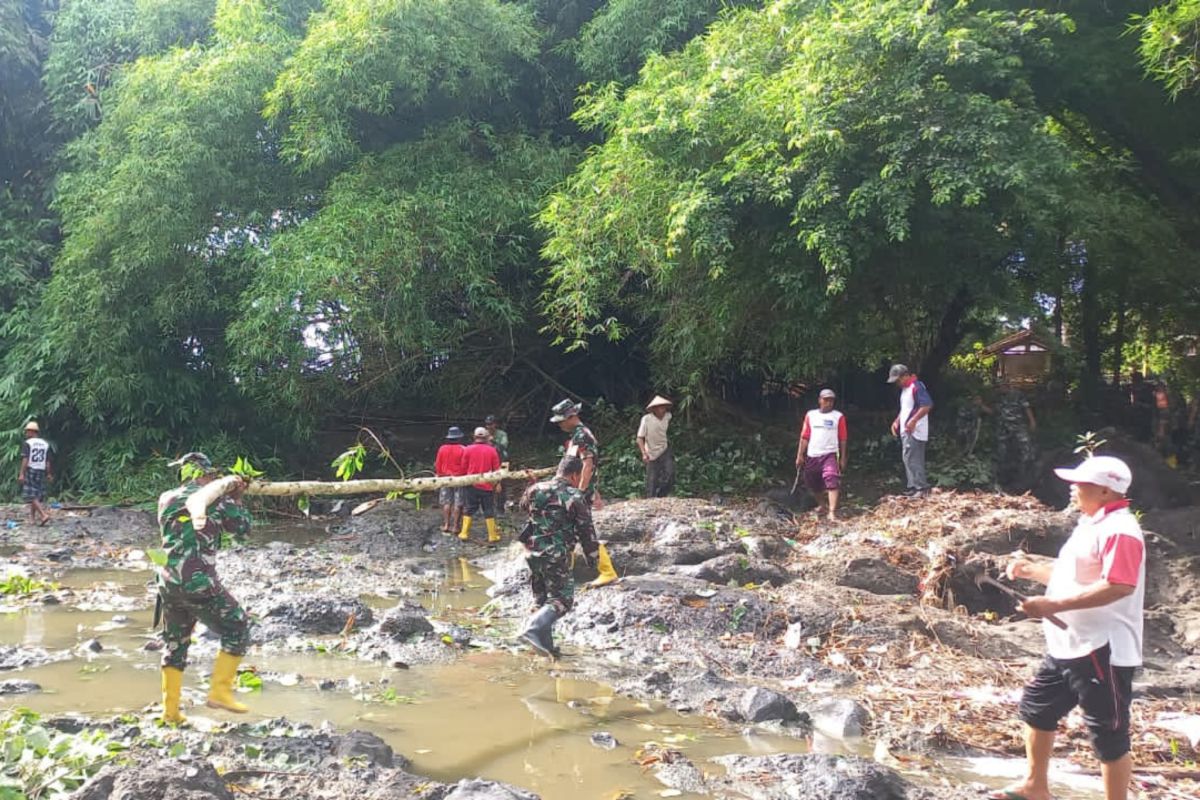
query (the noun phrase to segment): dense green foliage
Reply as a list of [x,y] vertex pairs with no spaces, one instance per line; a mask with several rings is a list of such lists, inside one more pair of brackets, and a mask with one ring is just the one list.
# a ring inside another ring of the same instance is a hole
[[438,410],[536,412],[567,391],[632,403],[654,385],[695,401],[696,415],[740,381],[828,379],[835,371],[909,359],[934,378],[964,344],[996,333],[1007,318],[1070,331],[1061,377],[1093,406],[1102,373],[1127,372],[1130,359],[1191,375],[1175,344],[1198,332],[1196,124],[1196,2],[947,0],[6,0],[0,11],[0,468],[11,468],[22,423],[33,416],[45,423],[71,490],[137,493],[162,475],[162,455],[199,447],[283,460],[310,450],[311,434],[331,418]]

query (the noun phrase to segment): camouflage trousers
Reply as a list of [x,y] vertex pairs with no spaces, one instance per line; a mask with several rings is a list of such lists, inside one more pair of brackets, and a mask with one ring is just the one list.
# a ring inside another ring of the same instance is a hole
[[220,636],[222,650],[236,656],[243,656],[250,645],[248,616],[238,602],[213,575],[211,588],[201,593],[188,593],[177,587],[159,587],[163,613],[163,649],[162,666],[184,669],[187,663],[187,655],[196,622],[200,621]]
[[535,606],[539,608],[547,603],[552,604],[560,617],[573,607],[574,584],[569,553],[553,556],[527,556],[527,563],[531,572],[530,586],[535,598]]

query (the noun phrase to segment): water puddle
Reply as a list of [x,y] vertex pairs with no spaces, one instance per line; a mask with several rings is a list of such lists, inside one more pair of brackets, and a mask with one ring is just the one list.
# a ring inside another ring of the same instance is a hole
[[[772,736],[745,736],[704,718],[690,717],[617,696],[604,685],[571,677],[569,662],[550,675],[545,661],[501,652],[474,653],[451,665],[420,666],[402,670],[333,655],[252,652],[247,661],[264,670],[293,676],[286,686],[272,682],[246,698],[254,717],[277,716],[319,724],[327,720],[342,729],[358,728],[374,732],[413,761],[415,771],[446,782],[477,775],[528,786],[547,800],[566,800],[627,790],[646,796],[664,788],[633,762],[633,753],[650,740],[684,751],[696,761],[728,753],[805,752],[804,741]],[[23,705],[44,713],[79,713],[103,717],[144,708],[158,699],[158,654],[140,651],[149,632],[149,611],[130,614],[130,622],[111,626],[113,614],[33,608],[0,616],[0,641],[76,651],[75,658],[13,673],[42,685],[42,693],[2,698],[5,706]],[[202,698],[202,675],[209,665],[202,658],[188,670],[184,697]],[[372,684],[361,691],[319,691],[319,682],[330,679]],[[621,744],[607,751],[591,743],[591,733],[610,732]],[[99,631],[105,648],[97,654],[78,649]],[[193,716],[220,716],[203,708],[192,708]]]
[[[356,728],[372,731],[413,762],[413,771],[447,782],[478,775],[527,787],[548,800],[619,796],[622,790],[643,798],[658,796],[666,788],[635,762],[635,751],[650,741],[682,751],[703,769],[718,771],[705,760],[717,755],[841,750],[839,744],[818,737],[811,741],[741,732],[734,727],[614,695],[610,688],[574,675],[569,658],[552,669],[545,660],[503,651],[473,652],[455,663],[402,669],[330,653],[255,651],[246,660],[269,676],[262,690],[245,697],[253,712],[246,719],[276,716],[317,724],[329,721],[343,731]],[[105,611],[35,605],[0,614],[0,643],[70,652],[72,658],[16,672],[0,673],[0,677],[32,680],[44,687],[41,693],[0,697],[0,707],[26,706],[43,713],[77,713],[102,717],[144,709],[158,700],[158,653],[141,649],[153,637],[150,608]],[[467,560],[455,558],[444,562],[445,575],[416,597],[443,621],[477,620],[489,582]],[[146,605],[152,573],[115,570],[65,571],[54,579],[64,587],[139,601]],[[945,759],[936,769],[937,775],[999,787],[1024,768],[1020,759]],[[1064,767],[1056,769],[1056,796],[1069,800],[1091,800],[1100,796],[1094,779]],[[185,700],[202,701],[209,660],[201,657],[186,673]],[[591,735],[608,732],[621,744],[610,751],[594,745]],[[363,599],[378,610],[396,604],[396,596],[370,595]],[[188,712],[195,717],[229,718],[201,704]],[[99,652],[87,647],[93,638],[101,642]]]

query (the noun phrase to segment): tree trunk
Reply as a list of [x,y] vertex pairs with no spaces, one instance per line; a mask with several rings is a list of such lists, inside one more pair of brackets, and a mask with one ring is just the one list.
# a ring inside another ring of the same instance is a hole
[[372,479],[341,481],[301,481],[279,482],[253,481],[246,489],[246,494],[264,496],[295,496],[302,495],[323,496],[354,495],[387,492],[427,492],[446,487],[468,486],[478,482],[491,483],[504,480],[530,480],[555,474],[555,467],[527,470],[509,470],[503,469],[481,474],[411,479]]
[[950,302],[944,310],[932,345],[921,363],[919,373],[930,388],[936,385],[942,371],[961,342],[965,332],[965,323],[967,314],[973,303],[973,298],[965,285],[960,285]]
[[1127,306],[1126,297],[1126,283],[1123,279],[1118,292],[1117,303],[1117,310],[1114,334],[1112,369],[1112,382],[1114,386],[1120,386],[1123,366],[1123,349],[1126,337]]
[[1097,410],[1099,398],[1099,385],[1101,374],[1101,357],[1098,272],[1091,254],[1086,254],[1083,259],[1082,268],[1081,309],[1081,330],[1084,352],[1084,370],[1080,380],[1081,398],[1086,409],[1093,411]]

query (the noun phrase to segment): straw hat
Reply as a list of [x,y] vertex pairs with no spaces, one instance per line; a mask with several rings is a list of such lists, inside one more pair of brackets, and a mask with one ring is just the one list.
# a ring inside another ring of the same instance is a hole
[[671,406],[674,404],[670,400],[659,395],[657,395],[646,405],[646,411],[658,406]]
[[40,428],[37,422],[31,420],[25,425],[24,430],[29,431],[40,432]]

